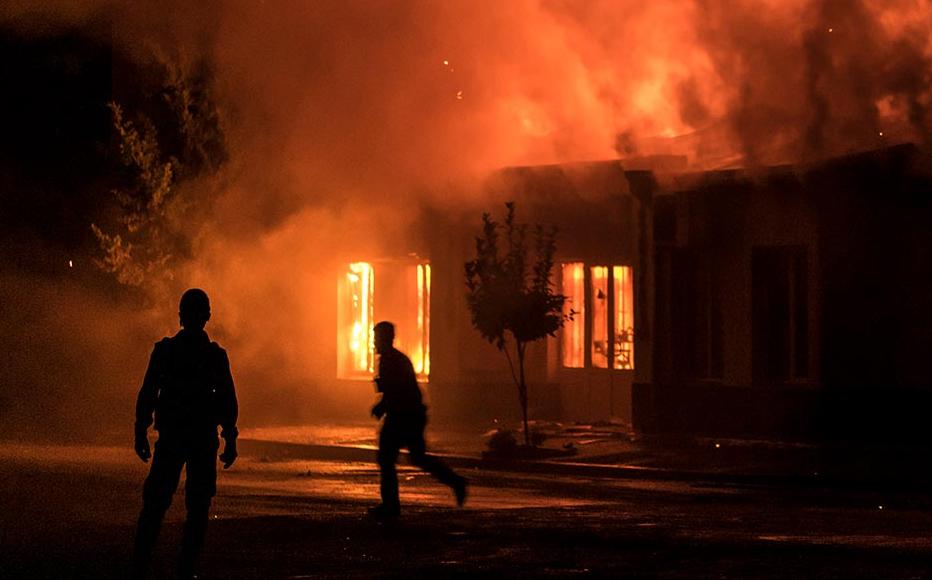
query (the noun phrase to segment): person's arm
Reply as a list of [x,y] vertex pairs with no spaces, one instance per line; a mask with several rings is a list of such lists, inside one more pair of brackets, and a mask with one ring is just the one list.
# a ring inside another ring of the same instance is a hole
[[148,462],[151,455],[151,451],[148,441],[147,431],[153,422],[153,416],[158,398],[162,361],[161,347],[157,343],[154,348],[141,386],[137,398],[135,412],[135,425],[134,430],[135,440],[134,445],[135,451],[143,462]]
[[225,443],[223,453],[219,456],[225,468],[229,468],[235,461],[237,457],[236,441],[238,436],[238,430],[236,426],[238,415],[238,403],[228,357],[224,349],[219,349],[219,373],[216,396],[218,416],[218,421],[222,429],[221,435]]

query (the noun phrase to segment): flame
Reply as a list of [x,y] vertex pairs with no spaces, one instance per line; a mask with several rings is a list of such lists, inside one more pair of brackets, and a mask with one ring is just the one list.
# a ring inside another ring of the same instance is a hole
[[571,310],[575,313],[572,321],[567,321],[562,331],[561,344],[563,366],[571,368],[581,368],[585,366],[585,303],[584,264],[579,262],[561,264],[562,292],[568,298],[564,305],[564,310],[563,314],[568,316]]
[[347,284],[351,294],[351,315],[353,320],[348,345],[352,361],[352,370],[358,372],[374,372],[374,339],[372,331],[373,324],[373,300],[374,272],[371,264],[364,262],[357,262],[349,265],[349,270],[346,275]]
[[376,295],[376,268],[369,262],[355,262],[348,265],[344,278],[338,286],[338,309],[342,328],[346,329],[337,336],[339,361],[338,375],[344,378],[368,379],[374,371],[375,354],[373,329],[377,316],[395,323],[397,347],[408,355],[419,378],[426,381],[430,372],[430,306],[431,272],[430,265],[425,262],[414,264],[403,261],[378,263],[382,288]]

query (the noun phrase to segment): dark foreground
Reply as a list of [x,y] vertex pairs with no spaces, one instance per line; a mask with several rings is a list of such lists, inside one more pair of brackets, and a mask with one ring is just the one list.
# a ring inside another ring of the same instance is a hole
[[[923,493],[847,492],[706,486],[702,484],[559,477],[471,471],[473,487],[466,510],[455,509],[447,490],[417,472],[401,470],[402,498],[408,509],[396,525],[378,525],[363,515],[377,493],[377,472],[368,464],[315,461],[277,462],[265,457],[243,457],[233,470],[222,475],[202,567],[201,578],[349,578],[394,577],[449,578],[495,577],[790,578],[932,578],[932,502]],[[0,578],[124,578],[145,465],[133,463],[132,451],[111,448],[44,448],[0,445]],[[162,538],[157,574],[169,577],[180,531],[183,501],[179,494]]]

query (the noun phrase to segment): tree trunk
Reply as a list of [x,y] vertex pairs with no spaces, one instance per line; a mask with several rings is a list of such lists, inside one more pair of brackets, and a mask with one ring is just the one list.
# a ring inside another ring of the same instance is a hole
[[524,433],[525,445],[530,446],[530,441],[528,421],[528,392],[525,377],[525,349],[526,345],[522,342],[518,342],[517,345],[519,368],[519,394],[523,417]]

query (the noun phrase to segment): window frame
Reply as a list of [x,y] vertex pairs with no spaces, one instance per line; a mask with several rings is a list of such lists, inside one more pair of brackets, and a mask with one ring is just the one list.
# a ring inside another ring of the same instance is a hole
[[[558,368],[563,371],[572,372],[582,370],[593,370],[609,372],[633,372],[635,368],[636,339],[637,333],[636,314],[638,306],[637,301],[636,273],[633,266],[623,262],[607,261],[561,260],[561,293],[567,289],[563,277],[568,265],[581,266],[584,278],[583,289],[584,299],[581,318],[578,314],[573,321],[566,324],[583,323],[582,366],[566,366],[567,328],[565,324],[560,332],[558,353],[559,355]],[[618,269],[626,269],[630,280],[630,318],[631,340],[625,342],[630,345],[630,362],[628,367],[618,366],[618,347],[616,323],[620,313],[618,308],[616,295],[622,295],[624,288],[616,289],[616,285],[625,278],[616,275]],[[594,268],[605,268],[605,274],[605,338],[606,344],[603,349],[606,354],[597,354],[594,336],[595,312],[593,274]],[[604,367],[593,362],[596,356],[604,356],[606,360]]]
[[[407,258],[359,261],[349,262],[338,278],[337,295],[336,378],[340,380],[357,381],[371,381],[377,368],[377,355],[374,350],[373,326],[380,320],[387,319],[396,324],[412,324],[415,329],[396,328],[401,338],[406,334],[418,341],[416,351],[405,352],[414,365],[418,382],[429,383],[431,368],[430,328],[432,267],[429,260],[413,256]],[[367,370],[360,369],[358,362],[353,360],[355,349],[349,345],[354,338],[356,322],[352,315],[359,310],[351,303],[352,295],[350,275],[368,267],[368,290],[360,294],[368,297],[364,318],[368,325],[367,342]],[[410,268],[416,279],[410,280],[414,296],[409,296],[413,301],[399,304],[415,305],[416,311],[396,317],[391,311],[397,310],[398,306],[391,307],[387,317],[384,306],[380,308],[379,278],[404,280],[408,274],[403,272],[399,278],[397,273],[385,274],[385,269],[393,267],[403,271]]]

